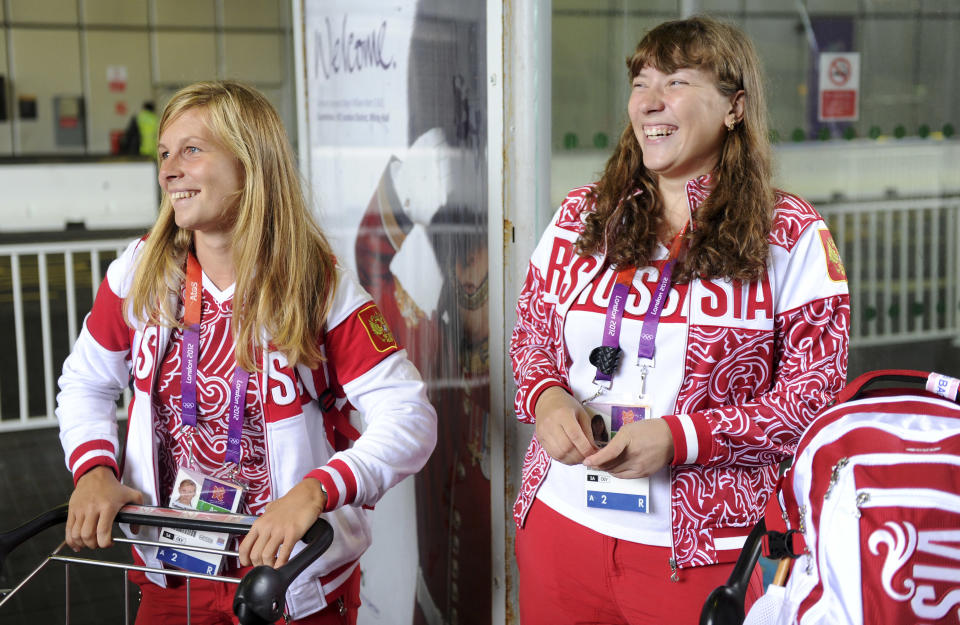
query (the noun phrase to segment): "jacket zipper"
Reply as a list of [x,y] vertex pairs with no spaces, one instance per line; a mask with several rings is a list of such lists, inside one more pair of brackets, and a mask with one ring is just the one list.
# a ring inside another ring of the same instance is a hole
[[[671,556],[668,561],[671,571],[670,580],[675,583],[679,582],[678,565],[676,557],[675,546],[676,540],[672,520],[671,522]],[[672,507],[672,503],[674,484],[674,469],[672,465],[670,467],[669,473],[671,488],[671,509]]]

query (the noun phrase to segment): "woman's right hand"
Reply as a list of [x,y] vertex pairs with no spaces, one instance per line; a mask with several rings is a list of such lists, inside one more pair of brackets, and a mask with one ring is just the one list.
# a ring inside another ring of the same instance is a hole
[[564,389],[559,386],[552,386],[540,394],[535,407],[535,431],[538,440],[551,457],[565,464],[572,465],[579,464],[588,456],[598,451],[592,440],[591,419],[582,405]]
[[113,522],[120,508],[127,504],[142,504],[143,496],[141,492],[124,485],[117,479],[112,469],[106,466],[97,466],[82,475],[79,479],[69,501],[68,514],[65,531],[65,539],[68,546],[77,551],[84,547],[93,549],[98,547],[105,548],[113,545],[112,534]]

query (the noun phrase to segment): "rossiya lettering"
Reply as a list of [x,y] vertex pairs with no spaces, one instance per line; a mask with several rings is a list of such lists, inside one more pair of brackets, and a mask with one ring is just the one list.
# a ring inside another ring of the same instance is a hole
[[[879,545],[885,546],[885,557],[880,574],[883,589],[890,598],[898,602],[909,601],[911,609],[919,619],[940,619],[960,604],[960,589],[952,588],[937,602],[937,594],[933,582],[954,585],[960,577],[960,549],[956,546],[960,541],[960,529],[944,530],[917,531],[913,523],[888,521],[869,536],[868,545],[873,555],[880,555]],[[904,578],[896,574],[907,565],[911,565],[909,576]],[[920,553],[933,556],[928,564],[918,560]],[[895,577],[904,591],[899,591],[893,587]],[[956,563],[954,567],[944,566],[944,560]],[[921,583],[916,580],[924,580],[931,583]]]
[[134,376],[137,381],[139,390],[148,391],[149,381],[155,362],[154,352],[156,348],[158,329],[154,326],[150,326],[145,329],[141,338],[139,350],[134,368]]

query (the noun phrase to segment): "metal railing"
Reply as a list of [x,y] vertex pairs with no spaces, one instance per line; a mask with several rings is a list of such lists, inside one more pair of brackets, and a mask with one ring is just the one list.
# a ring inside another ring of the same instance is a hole
[[[818,208],[828,223],[847,271],[851,296],[851,347],[858,347],[960,336],[960,250],[960,196],[935,198],[877,200],[818,204]],[[107,265],[127,243],[126,239],[0,246],[0,431],[55,425],[55,387],[61,364],[75,341],[84,315],[89,311]],[[130,400],[128,391],[122,399],[124,405]],[[124,416],[123,406],[118,404],[118,413]]]
[[954,337],[960,334],[958,324],[958,278],[960,274],[960,255],[957,250],[960,239],[960,196],[915,199],[896,199],[819,204],[818,208],[829,225],[847,272],[851,299],[851,347],[857,347]]
[[[55,386],[62,362],[76,340],[83,318],[89,310],[108,264],[127,244],[129,240],[87,241],[0,245],[0,334],[6,334],[0,340],[0,432],[4,431],[55,425]],[[130,400],[126,392],[122,403]]]

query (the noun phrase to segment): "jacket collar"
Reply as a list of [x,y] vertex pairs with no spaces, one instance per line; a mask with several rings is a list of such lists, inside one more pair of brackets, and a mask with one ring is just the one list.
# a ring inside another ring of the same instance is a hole
[[710,194],[716,186],[715,174],[711,172],[690,180],[686,183],[685,188],[691,213],[695,213],[700,206]]
[[[687,195],[689,204],[692,212],[695,212],[710,194],[716,186],[716,180],[714,172],[710,172],[688,181],[685,186],[685,190]],[[635,197],[642,194],[642,189],[636,187],[629,197]]]

